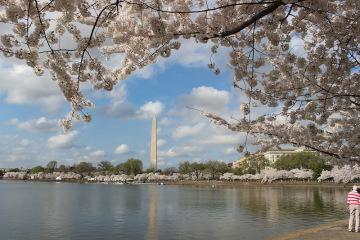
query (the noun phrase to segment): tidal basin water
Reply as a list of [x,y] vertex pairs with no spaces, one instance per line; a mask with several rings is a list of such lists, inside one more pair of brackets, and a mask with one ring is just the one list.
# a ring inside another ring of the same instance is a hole
[[266,239],[272,236],[345,218],[347,214],[345,210],[345,201],[347,189],[337,187],[273,186],[248,186],[226,187],[147,185],[118,185],[32,182],[0,181],[0,239],[6,240],[29,239],[44,240],[53,239],[90,240],[94,239],[169,240],[184,240],[199,239],[203,240],[222,239],[226,240],[239,239]]

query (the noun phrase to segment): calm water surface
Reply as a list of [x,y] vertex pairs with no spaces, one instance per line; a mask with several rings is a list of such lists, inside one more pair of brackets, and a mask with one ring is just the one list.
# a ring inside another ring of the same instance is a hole
[[169,240],[188,240],[197,239],[201,240],[224,239],[228,240],[237,239],[262,239],[299,229],[345,218],[347,214],[344,205],[347,189],[326,187],[247,186],[218,188],[187,186],[129,185],[116,185],[32,182],[0,181],[0,239],[5,240],[29,239],[44,240],[53,239],[90,240],[94,239]]

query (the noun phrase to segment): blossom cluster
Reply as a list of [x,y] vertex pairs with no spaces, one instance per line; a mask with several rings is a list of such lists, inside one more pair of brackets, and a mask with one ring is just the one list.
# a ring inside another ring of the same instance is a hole
[[[210,3],[204,0],[47,0],[0,0],[0,22],[7,30],[0,35],[0,50],[5,57],[15,57],[34,69],[35,74],[42,75],[47,70],[57,83],[65,98],[72,105],[72,111],[62,123],[65,129],[69,129],[73,118],[90,121],[91,117],[85,110],[93,105],[82,93],[81,86],[89,84],[95,88],[111,91],[117,82],[123,80],[136,71],[156,62],[160,58],[166,58],[181,47],[181,42],[192,39],[199,44],[207,43],[212,45],[210,56],[215,55],[220,47],[230,49],[229,66],[234,72],[234,87],[244,92],[249,98],[240,108],[246,119],[231,124],[221,120],[215,122],[234,130],[261,136],[258,142],[264,149],[275,145],[291,143],[310,147],[314,150],[342,159],[360,159],[360,130],[359,31],[360,0],[299,0],[279,1],[217,0]],[[274,115],[251,116],[255,106],[266,106],[279,111]],[[116,66],[106,63],[112,56],[120,56]],[[217,75],[220,71],[211,60],[208,67]]]
[[262,183],[266,183],[266,182],[270,183],[276,180],[308,180],[312,179],[313,175],[313,171],[312,170],[304,169],[294,169],[287,171],[289,170],[277,170],[273,168],[269,167],[266,167],[266,168],[262,170],[257,174],[253,174],[235,175],[232,173],[227,173],[223,174],[220,178],[220,180],[229,180],[236,181],[234,180],[245,181],[261,181]]
[[318,181],[324,181],[328,180],[338,183],[342,182],[343,183],[347,183],[355,180],[359,180],[360,178],[360,166],[356,164],[357,165],[352,166],[348,165],[344,165],[343,167],[335,166],[332,170],[328,171],[324,170],[321,174],[318,179]]

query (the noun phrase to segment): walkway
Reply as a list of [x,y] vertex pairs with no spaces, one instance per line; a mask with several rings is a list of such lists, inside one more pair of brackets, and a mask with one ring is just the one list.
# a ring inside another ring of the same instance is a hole
[[306,229],[298,231],[278,237],[272,238],[272,240],[315,240],[313,239],[320,240],[360,240],[360,233],[350,232],[347,231],[347,226],[348,220],[342,220],[335,222],[331,223],[322,225],[317,227]]

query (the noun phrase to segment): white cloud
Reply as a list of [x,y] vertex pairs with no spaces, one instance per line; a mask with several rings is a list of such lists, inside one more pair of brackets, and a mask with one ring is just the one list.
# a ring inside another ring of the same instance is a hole
[[293,36],[290,41],[289,46],[289,50],[296,55],[300,57],[306,57],[306,52],[305,47],[304,49],[305,43],[303,39],[302,39],[298,36]]
[[110,116],[117,117],[125,119],[146,119],[151,118],[154,116],[159,116],[163,112],[164,108],[164,104],[159,101],[151,101],[147,102],[141,106],[136,110],[134,106],[127,100],[127,93],[125,84],[120,84],[114,91],[109,94],[110,100],[110,104],[101,110],[105,114]]
[[205,124],[203,123],[198,123],[197,125],[191,126],[185,125],[177,127],[172,134],[173,138],[180,138],[197,135],[198,134],[205,129]]
[[228,155],[235,154],[237,152],[234,147],[228,147],[230,148],[226,148],[224,151],[224,153]]
[[58,122],[55,120],[50,120],[45,117],[40,117],[39,119],[35,119],[27,121],[21,122],[17,119],[13,119],[9,121],[9,124],[14,125],[19,129],[28,131],[33,132],[45,132],[58,131],[59,129]]
[[132,105],[126,100],[127,96],[126,85],[124,84],[118,84],[113,91],[111,91],[109,95],[110,99],[110,103],[103,110],[103,112],[107,115],[115,117],[124,118],[130,118],[134,116],[135,112]]
[[192,124],[200,122],[204,118],[199,111],[193,110],[196,109],[202,111],[206,111],[223,115],[227,115],[229,111],[228,107],[230,100],[230,94],[228,91],[222,90],[207,86],[201,86],[192,89],[190,93],[181,96],[177,104],[169,112],[170,115],[180,118],[183,124],[185,123],[187,124],[191,123]]
[[226,134],[222,135],[210,135],[206,138],[204,138],[201,142],[201,144],[216,145],[236,144],[240,143],[243,138],[243,136],[239,134],[235,135],[231,134]]
[[168,158],[187,157],[191,156],[193,154],[198,154],[203,152],[204,151],[203,148],[202,148],[198,146],[182,146],[180,147],[173,147],[169,149],[164,151],[160,150],[158,153],[160,159]]
[[203,67],[207,68],[207,65],[209,62],[211,54],[211,44],[200,44],[190,40],[191,41],[187,40],[181,42],[181,47],[178,51],[174,51],[173,56],[169,59],[171,63],[178,64],[188,67]]
[[166,141],[163,139],[158,139],[157,144],[158,147],[160,147],[166,144]]
[[91,157],[96,158],[100,158],[105,156],[106,154],[104,150],[97,150],[90,153],[90,155]]
[[16,125],[20,122],[17,118],[13,118],[11,119],[7,121],[6,120],[6,124],[11,125]]
[[[211,54],[211,48],[212,44],[210,43],[207,44],[197,43],[193,40],[185,40],[181,41],[181,45],[180,49],[172,52],[172,56],[169,58],[158,58],[156,63],[135,71],[134,76],[146,79],[149,79],[155,76],[157,73],[165,71],[168,65],[178,65],[192,68],[196,67],[200,67],[207,68],[207,64],[209,63]],[[225,54],[219,53],[220,57],[224,59]]]
[[142,119],[151,118],[154,116],[159,116],[162,112],[164,109],[164,105],[163,103],[159,101],[155,101],[155,102],[150,101],[141,106],[137,112],[137,117]]
[[120,144],[119,147],[118,145],[114,151],[114,153],[119,154],[124,154],[129,152],[130,150],[129,146],[125,144]]
[[159,122],[160,126],[161,125],[167,126],[172,124],[173,123],[172,120],[171,120],[167,117],[163,117],[165,118],[161,118]]
[[39,105],[49,112],[55,112],[59,110],[61,104],[65,102],[64,98],[55,81],[51,81],[50,74],[45,74],[45,76],[39,77],[34,74],[31,68],[25,65],[15,64],[10,65],[0,60],[0,74],[1,78],[0,85],[0,92],[5,93],[5,102],[10,104],[31,105]]
[[159,62],[158,64],[152,65],[148,65],[145,67],[141,69],[136,70],[134,74],[134,76],[139,77],[145,79],[149,79],[153,77],[159,68],[160,72],[162,70],[161,65]]
[[22,139],[19,144],[22,146],[28,146],[30,143],[30,141],[26,139]]
[[184,106],[188,106],[200,109],[201,110],[216,112],[221,112],[226,109],[230,99],[230,93],[224,90],[219,90],[212,87],[204,86],[200,86],[202,87],[193,88],[190,94],[183,96],[181,101]]
[[203,148],[198,146],[185,146],[181,149],[186,153],[198,153],[203,151]]
[[181,153],[176,151],[174,148],[170,148],[169,150],[165,151],[159,151],[159,157],[166,157],[168,158],[177,157],[181,155]]
[[64,134],[60,134],[53,136],[48,139],[48,146],[51,148],[68,148],[72,147],[79,134],[79,132],[77,131],[72,131]]

